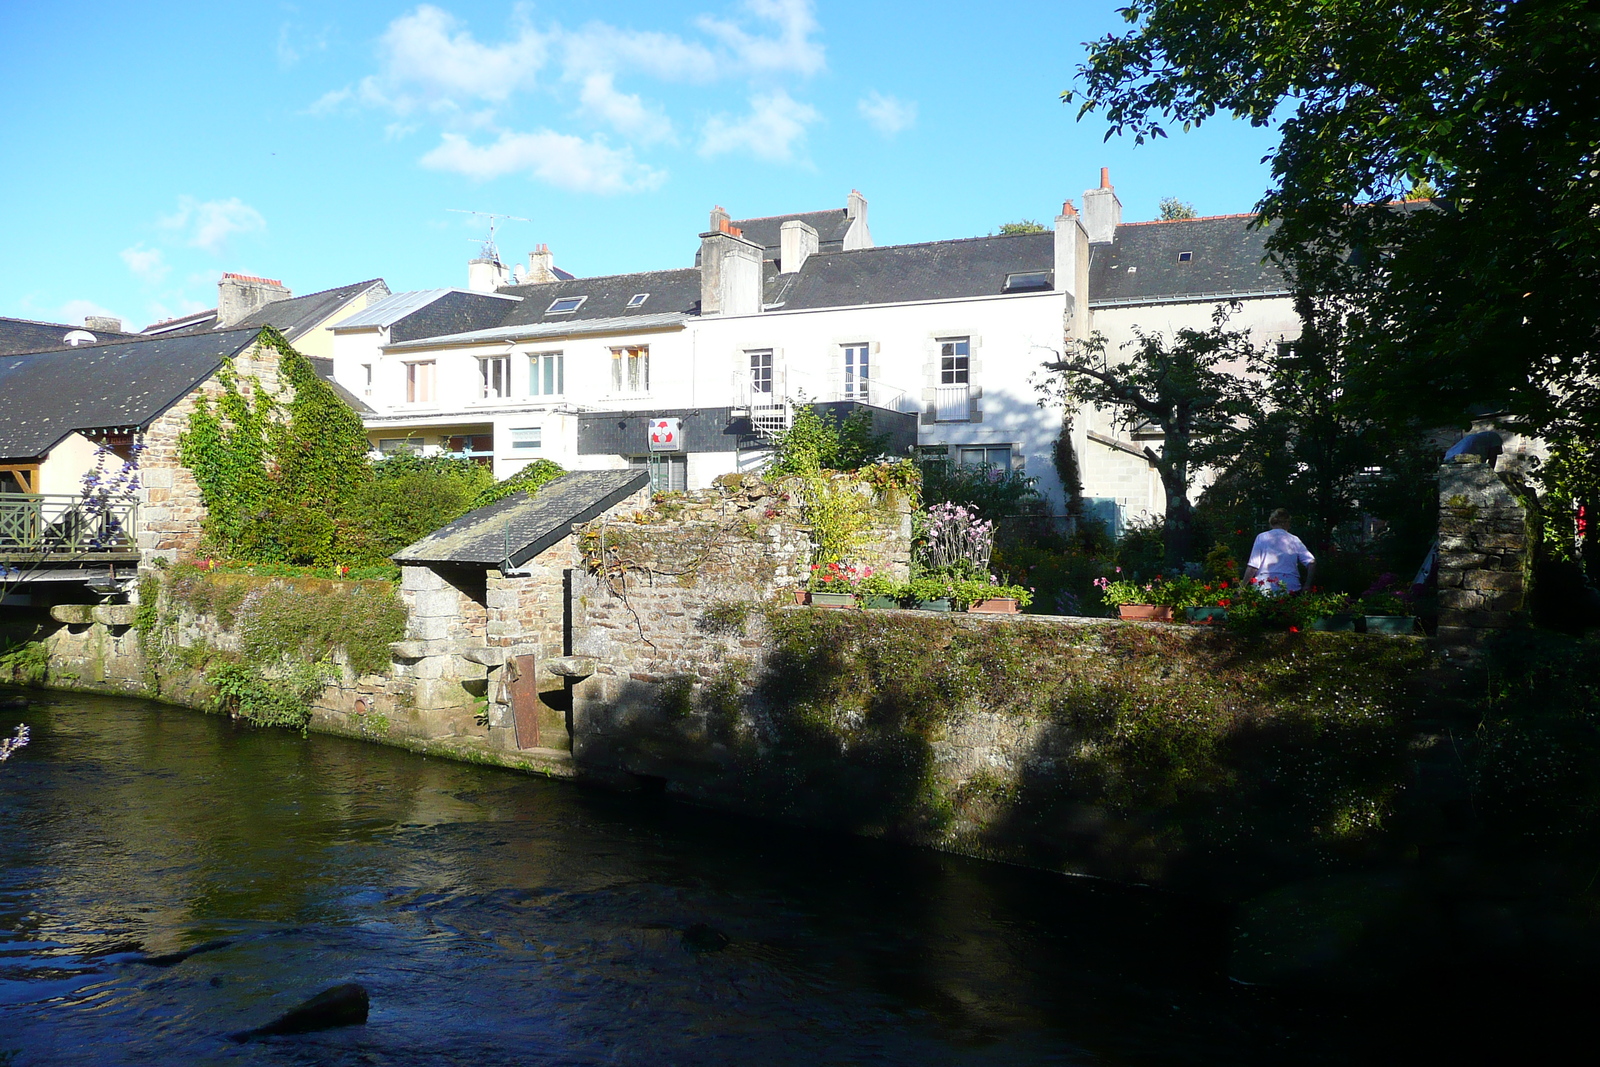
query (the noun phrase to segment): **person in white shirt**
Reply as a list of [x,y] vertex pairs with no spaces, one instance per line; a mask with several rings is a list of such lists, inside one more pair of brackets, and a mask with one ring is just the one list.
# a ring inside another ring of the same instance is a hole
[[[1312,585],[1315,573],[1315,558],[1302,541],[1288,530],[1292,517],[1286,509],[1278,508],[1269,516],[1270,529],[1259,534],[1255,539],[1243,578],[1246,583],[1254,583],[1271,591],[1297,592]],[[1306,570],[1303,586],[1300,573],[1301,564]]]

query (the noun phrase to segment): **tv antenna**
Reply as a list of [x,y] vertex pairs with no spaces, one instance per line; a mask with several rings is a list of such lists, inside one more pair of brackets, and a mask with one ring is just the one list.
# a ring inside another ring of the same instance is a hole
[[488,218],[488,237],[481,242],[480,258],[488,260],[497,264],[501,263],[495,239],[496,220],[511,221],[531,221],[526,218],[497,213],[491,213],[461,209],[446,209],[454,213],[461,213]]

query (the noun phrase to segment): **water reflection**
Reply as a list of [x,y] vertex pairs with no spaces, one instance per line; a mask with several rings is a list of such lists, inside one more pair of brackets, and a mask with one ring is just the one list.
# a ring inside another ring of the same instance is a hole
[[[35,742],[0,771],[0,1006],[0,1053],[23,1063],[615,1064],[1128,1063],[1370,1062],[1330,1019],[1302,1017],[1220,977],[1225,915],[1156,895],[850,840],[809,838],[767,826],[334,739],[235,729],[217,719],[130,701],[67,698],[26,712]],[[360,981],[373,998],[368,1026],[236,1046],[225,1034],[260,1024],[321,988]],[[228,942],[162,967],[144,961],[219,939]]]

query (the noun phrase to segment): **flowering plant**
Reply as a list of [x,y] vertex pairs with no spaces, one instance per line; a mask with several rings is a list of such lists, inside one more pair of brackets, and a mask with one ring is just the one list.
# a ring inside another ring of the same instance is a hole
[[1167,579],[1159,576],[1142,585],[1134,580],[1103,577],[1096,579],[1093,584],[1100,589],[1103,603],[1109,606],[1118,606],[1128,604],[1147,604],[1177,609],[1202,604],[1204,587],[1199,580],[1182,576]]
[[[1133,579],[1117,578],[1102,575],[1091,583],[1101,591],[1101,600],[1105,605],[1114,607],[1126,604],[1152,603],[1147,585],[1142,585]],[[1114,572],[1121,575],[1121,568],[1117,567]]]
[[1362,614],[1372,616],[1409,616],[1414,614],[1410,591],[1395,574],[1386,572],[1378,577],[1371,586],[1357,601],[1357,607]]
[[949,503],[942,503],[929,508],[921,522],[920,562],[930,570],[986,574],[993,551],[995,524],[981,518],[975,509]]
[[874,574],[872,567],[833,562],[812,565],[808,588],[814,591],[849,593],[855,592]]

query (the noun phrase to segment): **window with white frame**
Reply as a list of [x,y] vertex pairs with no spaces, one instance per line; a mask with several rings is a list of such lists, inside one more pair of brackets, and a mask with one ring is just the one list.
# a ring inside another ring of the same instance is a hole
[[363,382],[363,395],[368,396],[372,396],[373,378],[373,368],[371,364],[362,364],[361,367]]
[[480,369],[480,398],[487,399],[504,398],[510,396],[510,356],[497,356],[479,359]]
[[940,352],[940,385],[970,384],[970,339],[965,337],[958,338],[943,338],[939,340]]
[[648,470],[651,476],[652,492],[687,492],[687,457],[681,454],[657,453],[652,456],[635,456],[629,457],[630,468]]
[[634,309],[643,306],[648,299],[650,295],[649,293],[639,293],[631,296],[626,306],[627,309]]
[[404,438],[380,438],[377,443],[379,452],[386,456],[402,453],[420,455],[423,448],[423,442],[415,437],[408,437]]
[[751,389],[751,393],[770,395],[773,391],[773,352],[769,349],[753,350],[747,352]]
[[650,388],[648,346],[625,346],[611,349],[612,363],[611,388],[612,394],[627,395],[648,393]]
[[528,395],[533,396],[564,396],[564,355],[560,352],[529,354],[529,384]]
[[406,403],[423,403],[435,401],[435,362],[430,360],[406,363]]
[[538,450],[542,448],[542,427],[515,427],[510,430],[510,442],[513,450]]
[[842,346],[843,360],[843,399],[869,400],[870,388],[870,345],[864,343]]
[[962,467],[977,468],[987,468],[1006,472],[1010,471],[1012,462],[1012,449],[1010,445],[954,445],[956,464]]
[[561,314],[574,312],[580,308],[586,300],[586,296],[557,298],[548,306],[546,314]]

